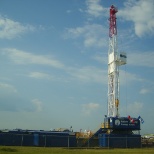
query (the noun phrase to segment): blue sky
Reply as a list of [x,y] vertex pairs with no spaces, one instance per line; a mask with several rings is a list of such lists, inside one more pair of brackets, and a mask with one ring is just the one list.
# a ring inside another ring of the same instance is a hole
[[141,125],[142,129],[141,133],[154,133],[154,124],[152,120],[154,117],[154,100],[153,102],[154,89],[154,16],[153,12],[154,8],[154,0],[147,0],[109,1],[101,0],[16,0],[12,1],[8,0],[4,0],[0,2],[0,118],[1,124],[0,129],[12,129],[16,128],[27,129],[43,129],[47,130],[57,128],[69,128],[71,125],[75,131],[88,129],[93,130],[97,129],[103,121],[104,117],[107,113],[107,59],[109,39],[108,35],[109,27],[109,7],[113,4],[118,7],[117,19],[118,35],[118,50],[127,52],[127,65],[120,67],[120,115],[136,117],[140,116],[144,119],[145,123]]

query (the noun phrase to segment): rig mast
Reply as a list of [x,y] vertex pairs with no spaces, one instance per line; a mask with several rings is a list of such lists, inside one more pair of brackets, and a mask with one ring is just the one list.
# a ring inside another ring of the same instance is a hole
[[[139,134],[140,128],[140,123],[141,117],[135,118],[129,117],[131,116],[125,117],[120,117],[119,112],[119,104],[120,96],[119,98],[120,93],[119,84],[119,66],[124,65],[126,64],[126,60],[127,58],[126,53],[122,52],[118,52],[117,39],[117,32],[116,17],[116,13],[118,12],[117,8],[113,5],[112,4],[110,8],[109,29],[109,40],[108,61],[108,116],[105,116],[104,121],[102,125],[102,129],[99,135],[99,139],[102,139],[102,143],[101,146],[104,147],[127,147],[125,148],[132,147],[140,147],[141,145],[141,135]],[[138,132],[138,134],[136,134],[132,132],[137,131],[136,133]]]
[[117,32],[116,17],[116,13],[118,12],[117,8],[113,5],[111,5],[110,10],[109,27],[109,42],[108,59],[108,117],[119,117],[119,80],[119,66],[122,65],[126,64],[126,53],[123,52],[121,53],[118,52],[117,41]]

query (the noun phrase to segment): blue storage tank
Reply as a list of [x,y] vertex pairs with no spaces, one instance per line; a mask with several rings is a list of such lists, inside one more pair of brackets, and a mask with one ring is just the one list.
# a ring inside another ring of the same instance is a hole
[[39,146],[39,134],[34,134],[34,140],[33,144],[36,146]]

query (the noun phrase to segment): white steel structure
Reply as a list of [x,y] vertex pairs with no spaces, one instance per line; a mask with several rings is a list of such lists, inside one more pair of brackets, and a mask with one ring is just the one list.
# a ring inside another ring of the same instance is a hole
[[119,66],[122,65],[126,64],[126,53],[120,53],[118,52],[117,41],[117,35],[116,18],[116,14],[118,11],[116,7],[112,5],[110,9],[110,14],[109,23],[110,21],[109,30],[109,43],[108,60],[108,117],[119,117],[119,110],[118,112],[119,104]]

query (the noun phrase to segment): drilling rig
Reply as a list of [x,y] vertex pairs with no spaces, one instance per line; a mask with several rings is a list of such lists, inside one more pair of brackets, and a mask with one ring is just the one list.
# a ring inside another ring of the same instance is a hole
[[[119,82],[119,66],[124,65],[126,64],[127,60],[127,56],[125,52],[118,52],[117,37],[117,21],[116,14],[119,10],[113,5],[111,5],[109,13],[110,13],[109,22],[109,40],[108,61],[108,112],[104,119],[104,124],[103,122],[102,127],[103,133],[99,134],[100,144],[100,146],[105,147],[135,147],[140,147],[141,145],[141,136],[139,130],[140,132],[140,120],[137,118],[133,118],[129,116],[127,117],[121,117],[119,112],[120,96],[119,98],[120,93]],[[135,135],[134,132],[138,132]]]
[[109,28],[109,42],[108,59],[108,117],[119,117],[119,109],[118,111],[119,105],[119,66],[126,64],[126,53],[120,53],[118,52],[117,41],[117,34],[116,17],[116,13],[118,12],[117,8],[112,5],[110,9]]

